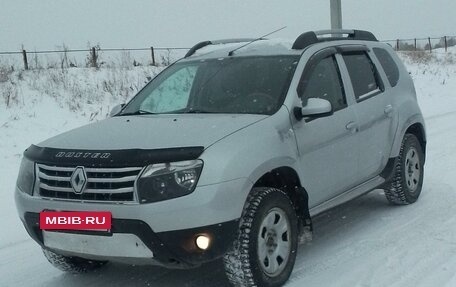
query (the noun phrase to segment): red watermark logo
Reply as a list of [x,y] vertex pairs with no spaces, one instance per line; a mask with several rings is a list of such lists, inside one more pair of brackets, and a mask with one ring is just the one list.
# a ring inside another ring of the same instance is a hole
[[40,229],[45,230],[111,230],[111,219],[112,217],[110,212],[57,212],[45,211],[40,213],[40,220],[39,225]]

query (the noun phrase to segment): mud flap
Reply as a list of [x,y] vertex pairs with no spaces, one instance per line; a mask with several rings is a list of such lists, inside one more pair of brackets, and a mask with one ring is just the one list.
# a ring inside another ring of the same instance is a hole
[[297,213],[299,221],[299,228],[298,243],[303,244],[307,242],[312,240],[313,229],[312,220],[310,215],[308,203],[309,199],[307,192],[304,188],[300,187],[297,191],[298,197],[298,201],[299,205],[297,208]]
[[384,188],[392,179],[394,175],[395,166],[396,166],[397,157],[393,157],[395,158],[389,158],[389,159],[385,167],[381,173],[380,174],[381,177],[385,179],[385,182],[377,188]]

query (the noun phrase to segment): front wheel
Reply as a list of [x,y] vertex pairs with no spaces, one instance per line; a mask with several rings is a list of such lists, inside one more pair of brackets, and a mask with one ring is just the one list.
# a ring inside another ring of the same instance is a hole
[[399,156],[396,161],[393,172],[393,176],[390,182],[385,187],[385,193],[386,197],[390,203],[401,205],[410,204],[416,202],[421,192],[423,182],[424,168],[424,154],[420,143],[415,135],[411,134],[406,134],[401,145],[401,148]]
[[241,220],[238,236],[229,250],[224,257],[225,270],[229,281],[236,286],[281,286],[289,279],[295,262],[298,242],[298,221],[294,207],[287,195],[280,190],[273,188],[254,188],[247,201]]

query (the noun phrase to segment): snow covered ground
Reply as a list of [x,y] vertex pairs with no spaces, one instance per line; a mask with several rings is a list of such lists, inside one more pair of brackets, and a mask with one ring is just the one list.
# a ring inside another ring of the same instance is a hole
[[[388,205],[381,191],[376,191],[320,215],[314,219],[314,241],[300,247],[296,265],[288,286],[456,286],[456,208],[456,133],[456,63],[437,51],[435,58],[419,63],[405,58],[408,67],[415,80],[419,101],[426,119],[428,134],[428,149],[423,190],[420,200],[413,205],[401,207]],[[66,75],[60,75],[61,71],[43,71],[41,75],[31,72],[12,75],[13,83],[0,83],[0,286],[182,286],[228,286],[220,262],[202,267],[196,270],[170,270],[147,266],[135,267],[118,264],[110,264],[98,272],[81,275],[64,274],[48,264],[38,245],[29,238],[17,217],[13,197],[13,192],[22,151],[31,144],[90,121],[103,118],[113,105],[130,97],[146,80],[146,76],[153,76],[158,70],[148,67],[138,67],[131,70],[120,70],[84,71],[76,69],[69,70]],[[5,95],[8,88],[12,93],[10,107],[6,108]],[[108,90],[115,83],[124,83],[114,86],[114,90]]]

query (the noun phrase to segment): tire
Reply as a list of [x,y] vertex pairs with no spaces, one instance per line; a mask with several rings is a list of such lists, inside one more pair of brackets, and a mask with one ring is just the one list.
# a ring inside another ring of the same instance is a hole
[[411,204],[417,201],[420,195],[423,183],[424,167],[424,154],[420,143],[415,135],[411,134],[406,134],[402,142],[400,153],[395,163],[395,164],[391,181],[385,186],[385,196],[390,203],[398,205],[404,205]]
[[53,266],[62,271],[72,273],[83,273],[95,270],[101,267],[107,263],[107,261],[97,261],[85,259],[77,257],[70,257],[58,254],[47,249],[43,249],[43,253],[47,259]]
[[283,191],[273,188],[254,188],[247,200],[241,219],[237,238],[224,256],[224,264],[227,277],[233,286],[243,286],[247,287],[256,286],[282,286],[289,278],[293,269],[296,257],[298,242],[298,219],[291,201]]

